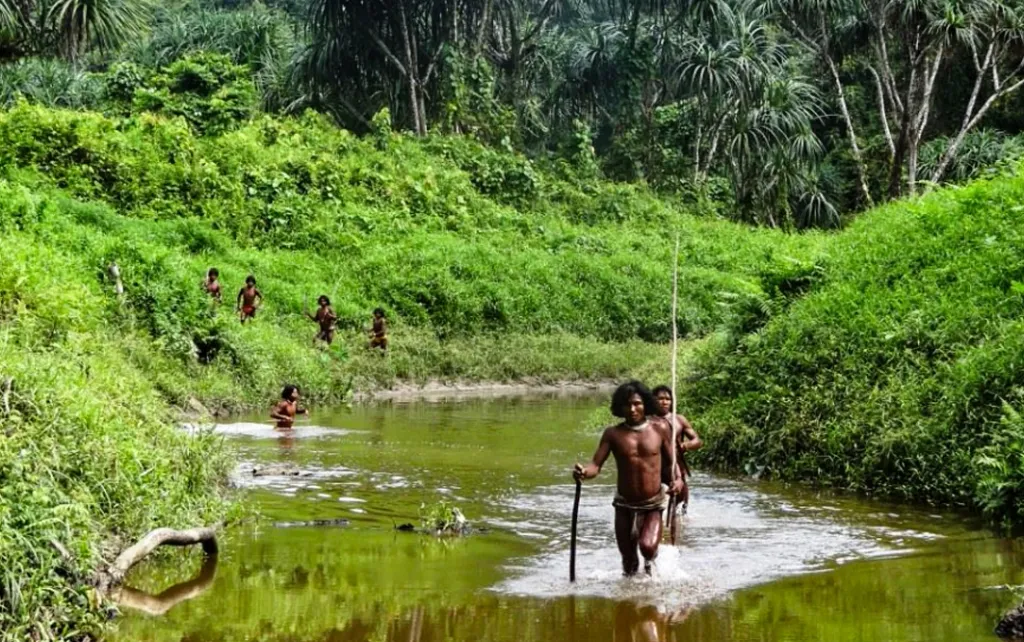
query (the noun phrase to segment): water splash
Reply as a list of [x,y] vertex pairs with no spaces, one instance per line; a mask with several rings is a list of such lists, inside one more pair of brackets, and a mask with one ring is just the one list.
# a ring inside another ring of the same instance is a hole
[[610,501],[615,489],[607,485],[587,485],[580,504],[577,552],[577,583],[568,583],[569,529],[573,488],[570,484],[545,487],[527,495],[505,497],[505,511],[488,523],[529,537],[543,536],[547,543],[542,552],[507,565],[508,578],[490,589],[496,593],[546,598],[577,595],[626,600],[668,611],[712,601],[738,589],[795,574],[822,572],[853,560],[907,553],[917,544],[937,536],[933,533],[902,529],[894,539],[893,529],[875,528],[833,506],[796,505],[729,480],[700,476],[694,482],[694,500],[682,522],[678,547],[662,544],[652,577],[623,578],[612,526],[613,512]]

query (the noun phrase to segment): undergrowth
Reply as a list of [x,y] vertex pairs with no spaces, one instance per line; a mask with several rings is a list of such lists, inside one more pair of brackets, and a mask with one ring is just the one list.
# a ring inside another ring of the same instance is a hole
[[1024,522],[1024,466],[1020,412],[1024,400],[1024,210],[1024,179],[1018,175],[940,191],[913,202],[894,203],[870,213],[824,247],[827,268],[812,291],[753,333],[722,333],[708,343],[694,366],[699,379],[685,390],[686,407],[699,415],[707,434],[704,458],[718,466],[785,479],[800,479],[910,500],[973,508],[1004,524]]
[[[312,405],[341,401],[348,393],[414,381],[600,380],[624,377],[663,357],[670,326],[670,247],[678,232],[682,247],[680,327],[691,336],[719,327],[755,328],[783,310],[821,271],[813,256],[822,237],[787,235],[694,216],[638,187],[609,184],[459,138],[414,139],[382,130],[362,140],[315,117],[240,119],[222,132],[201,131],[175,114],[194,98],[173,95],[174,82],[145,111],[106,116],[18,104],[0,115],[0,374],[15,380],[0,436],[0,640],[82,638],[101,629],[100,609],[86,598],[87,577],[123,543],[155,525],[190,526],[215,520],[230,508],[218,487],[228,466],[221,443],[211,438],[189,440],[172,426],[178,409],[238,410],[268,405],[285,383],[297,383]],[[313,345],[314,325],[302,315],[320,294],[328,294],[339,316],[339,335],[331,348]],[[233,311],[233,297],[247,274],[254,274],[266,300],[255,321],[242,327]],[[389,313],[391,344],[387,357],[365,349],[371,311],[378,305]],[[226,303],[215,306],[199,283],[213,265],[220,270]],[[109,267],[118,266],[125,293],[117,295]]]

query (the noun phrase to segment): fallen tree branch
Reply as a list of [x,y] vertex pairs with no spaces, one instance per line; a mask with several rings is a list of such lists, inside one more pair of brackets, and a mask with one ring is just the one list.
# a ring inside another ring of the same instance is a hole
[[111,588],[121,584],[130,569],[160,546],[186,546],[201,544],[205,555],[215,555],[218,551],[215,532],[221,525],[212,527],[204,527],[185,530],[175,530],[167,528],[161,528],[151,531],[132,546],[122,552],[99,580],[98,588],[101,593],[108,593]]

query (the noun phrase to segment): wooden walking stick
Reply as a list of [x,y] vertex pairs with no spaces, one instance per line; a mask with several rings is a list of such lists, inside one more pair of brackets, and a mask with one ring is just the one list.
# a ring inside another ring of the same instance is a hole
[[[671,468],[673,480],[677,465],[677,419],[676,415],[677,355],[678,338],[677,317],[678,293],[678,260],[680,240],[677,232],[673,260],[672,321],[671,385],[672,389],[671,424]],[[676,513],[678,501],[677,495],[673,495],[669,504],[670,534],[670,543],[675,546],[677,540]]]
[[582,482],[577,478],[575,489],[575,496],[572,514],[571,527],[570,554],[570,582],[575,582],[576,576],[576,551],[577,531],[578,515]]

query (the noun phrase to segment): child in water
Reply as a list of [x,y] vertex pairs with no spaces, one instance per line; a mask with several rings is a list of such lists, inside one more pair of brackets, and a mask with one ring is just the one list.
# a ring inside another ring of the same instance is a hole
[[282,400],[275,406],[270,415],[271,418],[277,421],[276,429],[281,430],[292,430],[296,414],[303,414],[308,415],[308,410],[298,408],[297,403],[300,397],[299,388],[293,385],[286,385],[282,392]]

